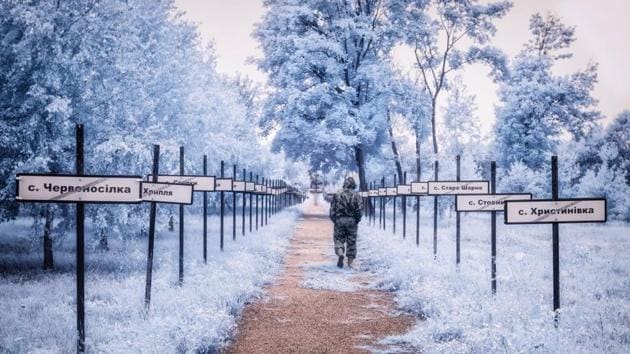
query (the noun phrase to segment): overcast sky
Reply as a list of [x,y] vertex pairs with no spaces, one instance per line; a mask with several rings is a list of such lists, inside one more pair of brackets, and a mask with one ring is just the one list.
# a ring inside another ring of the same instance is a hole
[[[492,43],[511,55],[515,55],[529,38],[528,22],[531,15],[536,12],[544,13],[549,11],[561,17],[566,25],[576,25],[576,41],[573,46],[574,57],[557,64],[558,73],[569,73],[583,68],[591,61],[599,63],[599,81],[595,90],[595,96],[599,101],[599,108],[609,120],[624,109],[630,109],[630,27],[626,16],[630,13],[630,0],[513,0],[514,6],[506,17],[497,22],[498,32]],[[176,0],[177,5],[186,13],[187,18],[198,24],[200,32],[204,41],[214,41],[218,60],[218,70],[227,74],[244,73],[258,81],[264,81],[264,74],[258,71],[255,66],[246,62],[248,57],[262,55],[256,42],[251,36],[255,23],[260,22],[264,11],[261,0]],[[487,76],[488,70],[479,64],[466,69],[464,79],[469,91],[477,97],[478,113],[486,132],[490,128],[494,119],[494,107],[497,102],[496,87]]]

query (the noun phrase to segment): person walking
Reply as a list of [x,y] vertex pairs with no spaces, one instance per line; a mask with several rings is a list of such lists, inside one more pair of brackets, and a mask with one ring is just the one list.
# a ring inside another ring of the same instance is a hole
[[343,269],[344,251],[347,258],[348,266],[352,268],[356,253],[357,228],[362,216],[362,201],[360,196],[354,192],[356,184],[352,177],[347,177],[344,182],[342,190],[335,193],[332,198],[329,215],[334,225],[334,244],[335,254],[339,257],[337,266]]

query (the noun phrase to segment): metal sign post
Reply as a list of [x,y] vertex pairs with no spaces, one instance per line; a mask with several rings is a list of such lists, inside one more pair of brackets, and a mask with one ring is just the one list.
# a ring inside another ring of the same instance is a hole
[[[236,240],[236,218],[237,200],[237,196],[236,192],[232,187],[233,192],[232,193],[232,216],[233,236],[233,240]],[[236,173],[237,165],[233,163],[233,170],[232,174],[233,178],[233,182],[237,180],[237,171]]]
[[[85,273],[84,254],[85,250],[84,239],[84,206],[83,202],[76,202],[76,268],[77,290],[76,294],[77,298],[77,327],[78,333],[77,352],[81,353],[85,352]],[[76,127],[76,175],[81,177],[84,173],[84,140],[83,125],[79,123]]]
[[[456,266],[459,266],[460,262],[460,213],[456,211]],[[460,182],[460,155],[456,155],[456,180]]]
[[[394,174],[394,178],[393,187],[394,188],[393,192],[393,203],[392,207],[393,215],[393,222],[392,227],[394,236],[396,233],[396,201],[397,181],[397,176],[398,175]],[[390,195],[390,192],[388,188],[388,195]]]
[[[207,264],[207,193],[205,190],[203,193],[203,254],[204,264]],[[203,175],[207,177],[207,155],[203,155]]]
[[249,193],[249,230],[250,234],[253,230],[252,223],[252,218],[253,204],[252,202],[255,189],[255,185],[253,181],[253,172],[250,171],[249,176],[249,180],[250,182],[246,185],[246,189]]
[[[438,257],[437,256],[437,224],[438,202],[437,195],[435,196],[434,197],[434,207],[433,230],[433,248],[434,258]],[[434,165],[434,180],[437,181],[439,180],[439,175],[438,177],[439,171],[439,162],[435,160]]]
[[[492,211],[491,214],[491,286],[492,294],[495,295],[497,286],[496,277],[496,211]],[[490,194],[496,194],[496,162],[491,160],[490,173]]]
[[[220,195],[220,250],[223,251],[224,247],[224,192],[225,191],[221,190]],[[220,167],[220,177],[224,179],[224,162],[222,159]]]
[[[151,293],[152,278],[153,256],[154,248],[155,230],[156,208],[157,203],[153,201],[154,202],[150,202],[149,232],[148,239],[147,266],[146,271],[145,294],[145,312],[148,312],[150,307]],[[153,176],[152,181],[157,183],[157,178],[159,171],[159,159],[160,149],[159,145],[154,145],[153,153],[152,176]]]
[[[403,232],[403,239],[407,238],[406,237],[406,216],[407,206],[406,199],[406,195],[402,195],[402,207],[403,225],[403,229],[402,234]],[[405,171],[403,175],[403,185],[406,185],[407,176],[407,172]]]
[[[179,208],[179,272],[178,283],[180,286],[183,284],[184,276],[184,205],[180,203]],[[183,176],[184,174],[184,147],[180,145],[180,175]]]

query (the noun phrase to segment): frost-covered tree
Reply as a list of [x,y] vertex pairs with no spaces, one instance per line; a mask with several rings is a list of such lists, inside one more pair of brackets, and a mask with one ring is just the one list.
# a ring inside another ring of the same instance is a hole
[[338,166],[354,166],[358,169],[361,189],[366,187],[365,164],[367,154],[375,152],[386,138],[385,107],[386,89],[381,84],[386,78],[388,64],[384,57],[394,43],[386,35],[387,25],[387,1],[377,0],[266,0],[264,4],[268,11],[255,33],[261,44],[264,56],[259,62],[259,67],[269,74],[270,85],[272,89],[263,114],[263,124],[268,127],[273,126],[278,129],[274,141],[276,149],[284,147],[289,157],[307,156],[314,170],[324,170]]
[[[160,144],[162,148],[160,169],[162,173],[177,173],[179,145],[186,150],[185,173],[201,173],[202,154],[210,156],[209,173],[216,174],[221,159],[268,177],[282,165],[288,164],[261,145],[253,119],[256,112],[245,92],[243,82],[221,76],[216,72],[213,48],[200,46],[195,27],[184,21],[171,0],[146,1],[129,1],[120,0],[0,2],[0,64],[0,139],[0,222],[22,213],[35,217],[38,225],[43,225],[45,266],[52,267],[53,236],[62,234],[72,220],[73,208],[54,204],[18,204],[14,202],[15,174],[21,172],[73,173],[74,169],[74,123],[83,123],[85,127],[85,169],[87,174],[144,175],[150,171],[152,144]],[[126,236],[138,233],[146,223],[146,205],[99,205],[86,208],[88,220],[105,250],[111,235]],[[159,211],[168,213],[171,208],[163,207]]]
[[407,44],[413,48],[417,68],[421,75],[421,84],[430,97],[432,140],[434,154],[439,154],[436,117],[438,108],[438,99],[448,86],[448,78],[455,72],[468,64],[478,62],[489,64],[495,77],[501,77],[505,69],[505,60],[501,51],[489,45],[489,41],[496,31],[494,22],[504,16],[511,7],[511,2],[505,1],[482,3],[476,0],[411,0],[409,1],[397,1],[391,7],[396,28]]
[[[591,64],[585,70],[564,76],[553,75],[552,69],[556,60],[567,57],[567,54],[558,54],[557,51],[567,48],[573,39],[571,30],[563,27],[555,17],[549,15],[546,20],[541,22],[539,15],[534,15],[530,23],[530,28],[535,37],[518,56],[511,65],[508,78],[501,83],[499,92],[500,104],[497,110],[497,120],[495,128],[496,146],[501,166],[507,166],[520,160],[531,169],[539,169],[547,162],[550,155],[554,152],[562,135],[566,132],[573,139],[580,140],[591,131],[600,115],[595,106],[597,102],[592,96],[593,89],[597,79],[597,65]],[[559,26],[565,28],[548,31],[544,28]]]
[[466,148],[473,144],[479,145],[481,138],[479,121],[475,113],[476,109],[475,96],[467,93],[466,86],[461,80],[457,80],[457,84],[453,85],[449,93],[448,99],[444,109],[444,134],[447,141],[445,152],[447,156],[464,155],[467,150]]

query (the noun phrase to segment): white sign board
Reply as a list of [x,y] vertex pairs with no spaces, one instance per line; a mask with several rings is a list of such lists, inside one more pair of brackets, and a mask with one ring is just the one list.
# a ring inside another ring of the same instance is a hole
[[607,204],[606,199],[586,199],[543,200],[521,201],[507,201],[505,204],[505,213],[504,215],[506,224],[528,224],[551,223],[572,223],[603,222],[607,222]]
[[368,196],[368,192],[366,191],[360,191],[359,194],[361,197],[366,197]]
[[[198,176],[186,175],[182,176],[178,175],[158,175],[158,179],[157,182],[169,183],[178,184],[193,184],[193,191],[198,192],[211,192],[215,190],[215,176]],[[147,181],[152,182],[152,175],[148,175]]]
[[414,194],[427,194],[428,192],[428,183],[426,182],[412,182],[411,185],[411,193]]
[[215,190],[218,191],[232,191],[232,179],[218,178],[217,177],[215,186],[216,186]]
[[395,187],[388,187],[386,192],[387,196],[396,196],[397,194],[397,188]]
[[411,195],[411,185],[398,185],[397,188],[397,194],[400,195]]
[[529,193],[512,193],[508,194],[490,194],[468,195],[460,195],[456,196],[456,211],[463,212],[482,212],[503,211],[505,201],[524,200],[531,200],[533,196]]
[[245,191],[246,183],[245,181],[233,181],[233,186],[232,190],[235,191],[239,192],[243,192]]
[[255,187],[256,192],[259,193],[264,193],[266,189],[266,186],[261,184],[256,184]]
[[387,189],[385,188],[379,188],[378,191],[378,196],[386,196],[387,194]]
[[254,192],[255,190],[255,183],[253,182],[246,182],[246,189],[244,189],[248,192]]
[[141,203],[140,188],[141,176],[81,176],[59,175],[29,174],[17,174],[17,193],[16,200],[22,202],[30,201],[35,202],[75,202],[98,203]]
[[371,190],[368,192],[368,196],[371,197],[377,197],[379,193],[378,194],[378,190]]
[[142,182],[142,201],[163,203],[186,204],[192,204],[193,198],[193,184],[177,184],[158,182],[157,183],[151,182]]
[[428,195],[451,195],[474,194],[489,194],[489,181],[428,181]]

